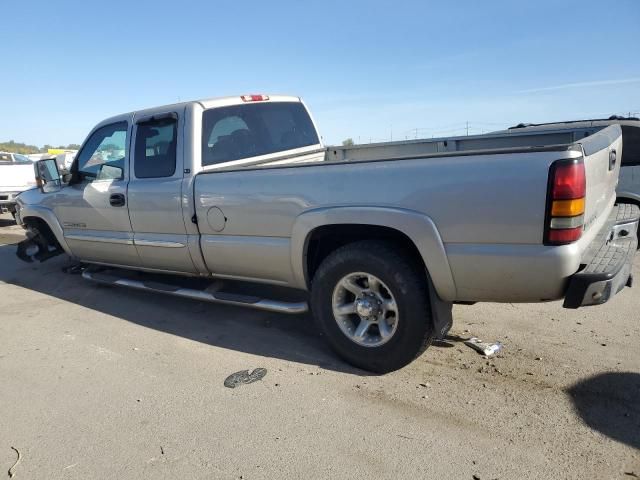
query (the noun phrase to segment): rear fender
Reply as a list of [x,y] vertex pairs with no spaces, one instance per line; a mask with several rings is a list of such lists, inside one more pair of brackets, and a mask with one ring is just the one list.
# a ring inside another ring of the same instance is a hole
[[427,268],[432,284],[440,299],[450,302],[456,299],[456,288],[444,247],[438,231],[434,223],[429,217],[418,212],[397,208],[359,206],[322,208],[308,211],[297,217],[293,227],[291,241],[291,260],[295,286],[302,289],[308,289],[308,282],[306,270],[306,251],[311,232],[320,226],[347,224],[358,224],[392,228],[406,235],[416,246]]

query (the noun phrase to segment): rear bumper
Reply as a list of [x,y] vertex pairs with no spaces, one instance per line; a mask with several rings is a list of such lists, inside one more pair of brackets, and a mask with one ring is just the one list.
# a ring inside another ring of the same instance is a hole
[[634,257],[637,250],[638,242],[637,232],[640,215],[640,207],[630,204],[615,205],[607,221],[595,238],[584,255],[583,268],[570,278],[563,305],[566,309],[605,303],[626,286],[632,286],[632,270]]

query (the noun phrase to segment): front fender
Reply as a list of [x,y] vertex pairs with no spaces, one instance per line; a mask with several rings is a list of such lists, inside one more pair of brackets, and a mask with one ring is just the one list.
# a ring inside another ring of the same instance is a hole
[[65,240],[63,230],[57,218],[52,210],[46,207],[38,205],[32,205],[20,204],[20,209],[19,213],[20,223],[24,224],[26,219],[30,218],[38,218],[45,222],[48,225],[59,244],[68,255],[73,256],[71,251]]
[[392,228],[406,235],[416,246],[427,268],[437,294],[443,301],[453,301],[456,297],[456,288],[443,243],[434,222],[429,217],[418,212],[399,208],[356,206],[330,207],[311,210],[303,213],[296,218],[293,226],[291,240],[291,257],[292,269],[296,287],[306,289],[307,285],[305,262],[307,245],[312,231],[316,228],[329,225],[350,224],[359,224]]

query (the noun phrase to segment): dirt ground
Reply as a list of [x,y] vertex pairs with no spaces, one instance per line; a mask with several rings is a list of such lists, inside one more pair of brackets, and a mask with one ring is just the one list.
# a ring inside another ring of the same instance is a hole
[[[343,364],[325,345],[308,316],[285,316],[94,285],[61,270],[68,260],[60,257],[41,264],[22,264],[13,254],[23,232],[4,215],[0,219],[0,475],[6,475],[20,451],[22,460],[14,469],[14,479],[100,479],[123,478],[242,479],[282,478],[621,479],[640,478],[640,287],[626,289],[606,305],[572,311],[563,309],[559,302],[544,304],[483,304],[455,307],[452,339],[433,346],[418,360],[395,374],[373,376]],[[229,390],[222,383],[232,372],[259,367],[268,369],[264,380]],[[486,359],[458,340],[471,335],[505,344],[497,357]],[[635,275],[640,281],[640,255],[636,256]]]

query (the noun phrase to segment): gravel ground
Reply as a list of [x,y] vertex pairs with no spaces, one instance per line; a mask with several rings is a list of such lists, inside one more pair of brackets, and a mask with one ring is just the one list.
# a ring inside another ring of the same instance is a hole
[[[62,256],[42,264],[23,264],[13,254],[23,232],[2,215],[0,229],[0,476],[15,463],[17,447],[23,457],[14,470],[14,479],[171,478],[207,479],[314,478],[596,479],[640,478],[640,296],[637,288],[623,290],[610,304],[573,311],[562,309],[559,302],[543,304],[483,304],[455,307],[452,338],[431,347],[423,356],[403,370],[384,376],[372,376],[343,364],[327,348],[307,316],[289,317],[94,285],[61,270],[68,261]],[[232,389],[223,387],[224,378],[235,371],[264,367],[268,372],[262,381]],[[486,359],[459,341],[471,335],[504,343],[504,350],[494,358]],[[636,257],[635,272],[640,280],[640,255]]]

